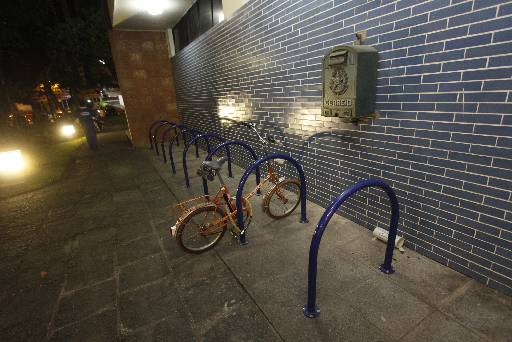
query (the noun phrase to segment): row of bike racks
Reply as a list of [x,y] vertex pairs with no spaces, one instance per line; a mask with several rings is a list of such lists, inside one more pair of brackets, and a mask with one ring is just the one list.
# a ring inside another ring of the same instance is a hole
[[[295,168],[299,176],[301,192],[300,196],[301,208],[300,223],[308,223],[306,211],[307,190],[304,172],[299,162],[288,154],[278,153],[272,154],[259,158],[252,147],[248,143],[238,140],[226,140],[216,133],[204,133],[187,127],[183,125],[164,120],[155,121],[150,127],[149,134],[150,149],[155,149],[158,156],[159,152],[155,141],[160,127],[169,126],[162,137],[161,142],[162,151],[165,156],[164,141],[169,131],[174,130],[175,133],[169,144],[169,156],[173,173],[176,173],[172,154],[174,141],[179,145],[179,138],[180,132],[184,141],[183,160],[183,166],[185,177],[185,186],[190,187],[186,159],[187,151],[193,143],[196,147],[196,156],[199,157],[198,150],[198,142],[203,138],[207,147],[207,154],[205,161],[212,160],[213,156],[221,149],[225,149],[228,160],[228,168],[229,176],[232,177],[231,162],[231,154],[228,146],[235,145],[244,147],[251,155],[256,162],[247,167],[239,182],[236,195],[237,223],[241,232],[239,239],[240,244],[246,244],[246,229],[244,225],[242,199],[245,184],[252,173],[256,172],[256,184],[260,183],[260,165],[270,160],[283,159],[291,163]],[[399,215],[399,205],[397,197],[393,189],[383,180],[376,178],[371,178],[357,182],[349,187],[330,203],[322,215],[314,231],[309,250],[307,303],[303,308],[303,312],[306,317],[313,318],[317,317],[320,312],[319,308],[316,304],[317,281],[317,259],[321,240],[324,232],[332,217],[344,202],[357,192],[365,188],[375,187],[382,188],[389,198],[391,209],[391,215],[388,240],[383,264],[379,265],[379,270],[387,275],[395,272],[392,266],[395,239],[397,234]],[[203,178],[203,191],[205,195],[209,195],[208,183]],[[209,138],[214,138],[221,143],[211,148]],[[184,133],[188,133],[191,139],[187,139]],[[239,123],[243,126],[247,123]]]

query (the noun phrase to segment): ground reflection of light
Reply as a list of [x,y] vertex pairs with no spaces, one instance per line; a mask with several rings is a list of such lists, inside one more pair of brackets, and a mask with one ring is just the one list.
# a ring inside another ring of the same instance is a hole
[[76,131],[73,125],[63,125],[61,128],[61,134],[64,136],[68,137],[73,136],[76,132]]
[[24,169],[26,163],[22,155],[20,150],[13,150],[15,151],[0,152],[0,172],[5,173],[15,173],[20,171]]

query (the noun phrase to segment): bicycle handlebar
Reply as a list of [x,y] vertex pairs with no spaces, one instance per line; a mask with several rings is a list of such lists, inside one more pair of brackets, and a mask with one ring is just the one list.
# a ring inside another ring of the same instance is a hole
[[266,139],[261,136],[261,135],[256,128],[256,124],[250,122],[246,122],[241,121],[239,124],[246,127],[250,128],[257,136],[259,141],[264,145],[263,149],[265,150],[265,154],[269,154],[267,148],[269,143],[275,144],[282,145],[281,143],[276,140],[274,136],[267,134],[267,135]]

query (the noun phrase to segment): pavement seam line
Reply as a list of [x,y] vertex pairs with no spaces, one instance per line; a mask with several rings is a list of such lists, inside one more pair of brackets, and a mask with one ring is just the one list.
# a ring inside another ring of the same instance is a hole
[[152,254],[146,255],[137,259],[118,266],[120,270],[123,268],[134,265],[135,264],[143,260],[151,258],[161,254],[161,252],[157,252]]
[[58,310],[63,296],[64,290],[67,284],[67,274],[62,284],[62,287],[54,307],[52,311],[51,317],[47,327],[47,334],[46,339],[48,340],[54,335],[57,330],[55,327],[55,321]]
[[232,275],[235,280],[261,313],[269,325],[276,334],[280,339],[281,341],[285,341],[284,337],[281,334],[267,315],[257,302],[234,272],[220,255],[215,249],[213,251],[217,257],[225,266]]
[[152,281],[139,285],[135,287],[120,291],[119,293],[121,296],[124,295],[135,292],[139,290],[159,283],[169,277],[169,274],[164,275],[164,276]]
[[452,302],[458,298],[464,295],[467,291],[472,285],[474,280],[470,279],[467,282],[458,287],[442,300],[438,303],[439,307],[443,307],[450,304]]
[[[150,220],[150,224],[154,235],[157,239],[158,244],[163,254],[164,261],[170,273],[168,274],[172,277],[169,277],[176,289],[177,294],[181,291],[171,263],[166,253],[162,240],[159,235],[153,222],[153,220]],[[196,325],[193,317],[189,310],[187,310],[185,304],[180,295],[178,295],[178,302],[180,303],[181,309],[180,311],[184,311],[188,318],[191,326],[192,333],[196,340],[200,340],[196,333],[196,329],[193,329],[193,325]],[[156,171],[159,176],[160,178],[160,174]]]
[[428,318],[434,315],[435,311],[440,312],[439,310],[433,310],[419,321],[412,329],[405,333],[397,339],[397,341],[401,341],[412,333]]
[[63,292],[63,297],[66,297],[71,295],[74,294],[79,291],[88,289],[95,286],[100,285],[109,281],[115,280],[114,279],[114,277],[110,277],[110,278],[105,279],[82,287]]
[[116,312],[116,331],[118,339],[121,340],[123,326],[122,325],[121,317],[120,312],[120,280],[119,282],[120,276],[119,278],[120,272],[120,268],[118,262],[117,249],[116,247],[116,251],[114,253],[114,257],[113,261],[114,265],[114,270],[115,292],[115,300],[114,305]]
[[449,295],[438,304],[438,310],[445,315],[449,317],[463,327],[481,338],[486,341],[492,341],[489,337],[481,332],[471,327],[468,327],[465,323],[461,321],[454,315],[447,311],[446,312],[446,307],[450,305],[455,299],[462,297],[473,284],[479,284],[475,280],[469,279],[468,281],[457,288]]
[[119,241],[119,245],[121,246],[125,246],[131,243],[141,240],[145,238],[148,238],[153,236],[153,232],[149,233],[148,234],[139,236],[133,239],[123,241]]
[[94,316],[113,309],[113,305],[108,305],[104,307],[95,311],[90,314],[83,317],[78,320],[68,323],[54,329],[54,333],[62,330],[71,326],[74,326]]
[[154,321],[144,325],[137,327],[133,329],[127,329],[125,330],[129,330],[129,334],[131,334],[136,333],[140,331],[144,331],[149,328],[154,327],[163,322],[167,321],[170,316],[171,318],[171,315],[165,317]]

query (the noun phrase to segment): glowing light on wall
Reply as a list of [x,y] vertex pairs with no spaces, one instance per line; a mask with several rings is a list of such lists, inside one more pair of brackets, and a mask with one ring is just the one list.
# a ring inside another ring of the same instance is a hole
[[235,107],[228,105],[219,105],[218,113],[220,118],[228,118],[232,117],[235,112]]

